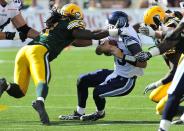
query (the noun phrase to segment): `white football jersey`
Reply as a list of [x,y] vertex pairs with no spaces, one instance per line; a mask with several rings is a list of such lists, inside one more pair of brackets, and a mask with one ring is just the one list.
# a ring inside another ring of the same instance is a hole
[[13,1],[5,6],[3,7],[0,3],[0,31],[2,31],[5,26],[10,23],[10,20],[20,13],[19,10],[19,9],[21,5],[21,1],[19,0],[13,0]]
[[[143,75],[143,69],[138,67],[136,67],[130,64],[124,60],[120,59],[116,57],[114,57],[114,73],[115,73],[120,76],[127,77],[125,78],[130,78],[134,76],[139,76]],[[133,28],[134,27],[129,26],[128,29],[129,33],[127,33],[132,35],[130,36],[131,35],[118,36],[118,38],[110,37],[109,38],[109,39],[116,40],[118,45],[118,47],[123,53],[127,55],[131,55],[132,56],[131,52],[128,50],[127,46],[131,45],[132,44],[139,44],[141,46],[140,40],[136,32]]]

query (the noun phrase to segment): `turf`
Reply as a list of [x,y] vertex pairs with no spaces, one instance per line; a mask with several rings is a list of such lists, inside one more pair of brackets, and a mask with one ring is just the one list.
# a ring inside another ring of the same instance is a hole
[[[76,89],[76,81],[79,75],[85,73],[99,69],[106,68],[113,69],[113,57],[97,56],[94,52],[94,48],[72,48],[67,51],[62,52],[60,56],[55,60],[51,64],[52,76],[51,81],[49,85],[49,94],[47,98],[46,105],[52,124],[51,126],[43,126],[40,124],[38,116],[31,106],[32,101],[35,100],[36,94],[35,88],[33,82],[31,81],[28,91],[25,97],[21,99],[16,99],[9,97],[5,92],[0,99],[0,130],[7,131],[11,130],[34,131],[82,131],[83,130],[94,131],[156,131],[158,127],[160,119],[160,116],[155,114],[155,104],[148,99],[148,95],[143,95],[143,91],[146,85],[157,80],[165,75],[168,69],[164,63],[161,57],[156,57],[149,61],[147,69],[145,69],[145,75],[137,80],[135,88],[128,96],[116,98],[107,98],[106,113],[106,117],[102,120],[94,122],[66,121],[60,121],[57,117],[61,114],[68,114],[72,113],[75,109],[77,104]],[[16,53],[18,49],[0,49],[0,76],[6,77],[11,83],[13,80],[13,75],[14,61]],[[90,94],[87,105],[87,113],[94,112],[95,108],[91,94],[93,93],[91,88],[89,94]],[[172,126],[170,131],[184,131],[184,126]]]

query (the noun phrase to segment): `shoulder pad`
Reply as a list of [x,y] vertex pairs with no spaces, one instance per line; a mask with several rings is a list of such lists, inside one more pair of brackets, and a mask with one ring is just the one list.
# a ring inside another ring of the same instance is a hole
[[69,23],[67,27],[68,30],[73,30],[71,29],[77,28],[84,29],[85,27],[85,23],[81,20],[74,20],[70,22]]

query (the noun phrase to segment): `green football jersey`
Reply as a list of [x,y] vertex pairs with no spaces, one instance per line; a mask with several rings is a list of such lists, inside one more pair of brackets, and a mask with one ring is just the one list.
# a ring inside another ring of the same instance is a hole
[[74,37],[72,35],[72,30],[76,28],[84,29],[85,27],[85,25],[83,21],[81,20],[72,20],[66,19],[62,20],[62,18],[59,22],[55,23],[53,27],[49,29],[46,29],[45,33],[40,34],[37,38],[30,42],[28,45],[34,45],[41,44],[48,48],[49,54],[49,61],[51,61],[57,57],[64,48],[68,46],[74,41]]

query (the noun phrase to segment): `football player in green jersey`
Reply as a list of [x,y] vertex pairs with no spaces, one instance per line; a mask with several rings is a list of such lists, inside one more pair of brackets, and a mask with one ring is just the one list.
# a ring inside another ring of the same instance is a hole
[[48,115],[45,109],[44,102],[47,96],[48,92],[48,85],[50,78],[50,65],[49,63],[57,57],[65,47],[72,44],[73,45],[81,47],[82,46],[88,46],[92,44],[92,38],[97,40],[108,36],[109,35],[113,36],[119,32],[118,29],[102,30],[94,31],[94,32],[85,29],[85,25],[83,21],[83,14],[79,6],[72,4],[67,4],[60,9],[54,10],[50,18],[46,22],[46,28],[44,32],[40,34],[40,35],[27,45],[21,48],[17,54],[15,60],[14,79],[14,83],[7,83],[5,78],[0,79],[0,97],[5,90],[9,95],[16,98],[20,98],[25,96],[28,88],[30,77],[31,76],[33,80],[36,87],[37,95],[37,99],[33,102],[32,106],[38,113],[40,117],[41,122],[45,125],[49,125],[50,123]]

